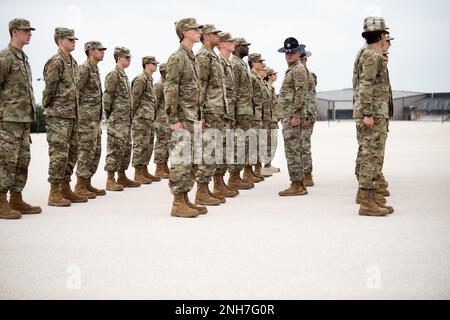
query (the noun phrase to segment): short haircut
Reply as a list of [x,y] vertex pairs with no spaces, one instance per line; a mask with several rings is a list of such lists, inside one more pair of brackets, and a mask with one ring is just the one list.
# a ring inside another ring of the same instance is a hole
[[118,54],[114,54],[114,58],[116,63],[117,63],[120,56]]
[[371,44],[376,43],[379,41],[380,41],[382,34],[388,33],[385,31],[370,31],[368,32],[363,32],[362,35],[363,38],[366,39],[367,44]]
[[252,60],[248,60],[248,63],[251,70],[253,67],[253,61]]

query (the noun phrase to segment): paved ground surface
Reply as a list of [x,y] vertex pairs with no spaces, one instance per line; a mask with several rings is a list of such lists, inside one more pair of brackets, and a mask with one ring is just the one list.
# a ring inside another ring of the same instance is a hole
[[[392,195],[388,200],[396,209],[395,215],[385,218],[358,217],[354,199],[356,188],[353,170],[356,147],[354,122],[330,123],[323,122],[316,125],[313,141],[316,185],[306,197],[280,198],[276,193],[288,185],[288,177],[281,145],[274,163],[282,168],[282,172],[217,208],[210,208],[210,214],[194,220],[170,218],[169,211],[171,202],[166,181],[118,193],[63,209],[49,208],[46,204],[48,189],[46,178],[48,159],[45,135],[33,135],[32,158],[29,181],[24,194],[29,201],[42,205],[45,212],[39,216],[28,216],[19,221],[0,221],[0,298],[43,299],[51,298],[76,299],[142,298],[147,299],[355,299],[450,298],[450,124],[393,122],[387,148],[385,174],[389,182]],[[93,181],[104,186],[105,176],[102,158],[101,169]]]

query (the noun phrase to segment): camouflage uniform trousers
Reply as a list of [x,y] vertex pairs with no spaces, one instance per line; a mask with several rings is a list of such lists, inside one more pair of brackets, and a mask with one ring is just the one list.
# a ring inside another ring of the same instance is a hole
[[131,150],[132,146],[131,137],[131,124],[117,121],[109,121],[107,129],[107,153],[106,158],[105,171],[122,171],[127,170],[130,162],[131,156]]
[[[167,122],[155,121],[153,124],[150,140],[151,152],[154,150],[154,163],[158,164],[159,163],[167,163],[169,158],[170,145],[171,135],[171,131]],[[153,147],[153,141],[154,143],[154,149]],[[154,141],[156,137],[156,141]]]
[[235,123],[235,130],[240,129],[244,132],[240,132],[242,133],[236,135],[236,146],[235,148],[236,158],[238,157],[237,150],[239,141],[245,138],[245,157],[244,164],[243,163],[236,162],[237,166],[233,168],[236,169],[240,172],[244,169],[244,165],[248,165],[249,163],[249,152],[250,154],[249,138],[248,136],[244,136],[246,131],[247,131],[252,128],[252,122],[253,116],[251,115],[237,115],[237,117]]
[[356,121],[358,148],[358,152],[356,162],[355,174],[359,182],[359,187],[365,189],[376,189],[378,185],[378,180],[382,167],[384,155],[384,151],[387,135],[387,119],[381,118],[375,118],[375,126],[371,129],[364,125],[362,119]]
[[49,146],[49,159],[48,182],[53,183],[60,183],[64,180],[70,182],[77,159],[78,153],[78,126],[77,119],[69,119],[51,116],[46,117],[47,142]]
[[78,120],[78,134],[79,138],[78,157],[76,175],[81,178],[90,179],[97,171],[101,155],[102,144],[101,141],[101,125],[99,121],[91,120]]
[[312,158],[311,145],[311,137],[313,133],[314,124],[316,123],[312,122],[311,122],[310,126],[306,127],[302,127],[301,139],[302,145],[302,151],[304,170],[306,172],[312,172],[313,168]]
[[298,182],[304,180],[303,162],[301,140],[302,127],[300,125],[295,127],[291,125],[291,118],[286,118],[282,120],[282,132],[284,140],[285,155],[287,163],[290,179],[293,182]]
[[9,190],[12,192],[22,192],[23,189],[27,181],[28,173],[28,169],[30,162],[30,123],[0,122],[0,192],[6,192]]
[[[233,145],[234,151],[231,150],[231,146],[232,142],[227,142],[226,132],[223,137],[223,165],[218,165],[215,174],[224,176],[227,171],[232,172],[239,172],[239,165],[237,165],[237,148],[236,141],[234,133],[235,121],[230,119],[225,119],[224,126],[225,124],[225,132],[230,129],[233,134],[232,136],[234,141]],[[232,152],[234,153],[233,159],[228,160],[227,157]]]
[[260,150],[266,148],[266,141],[262,141],[260,138],[260,129],[264,129],[264,125],[262,120],[252,120],[252,128],[256,130],[257,137],[256,146],[256,150],[250,150],[250,152],[256,152],[256,163],[253,163],[253,157],[250,157],[250,165],[256,165],[257,163],[261,163],[261,159]]
[[[169,181],[169,187],[172,194],[179,194],[186,193],[192,190],[194,183],[194,179],[191,173],[196,165],[194,165],[194,122],[187,120],[181,120],[181,122],[183,129],[190,133],[189,139],[184,139],[179,141],[175,139],[177,132],[175,131],[171,131],[171,153],[170,157],[171,159]],[[177,163],[175,159],[184,158],[183,153],[186,149],[190,149],[190,158],[185,162],[181,162]],[[180,149],[175,150],[175,146]]]
[[149,163],[152,155],[153,147],[153,134],[152,129],[153,121],[149,119],[138,118],[133,120],[132,125],[133,155],[132,163],[133,167],[142,166],[147,166]]
[[[209,113],[204,115],[205,119],[205,129],[203,132],[202,142],[203,144],[203,152],[207,147],[212,148],[216,142],[215,148],[209,156],[215,157],[216,153],[219,149],[226,155],[226,150],[222,149],[223,144],[222,140],[216,141],[213,136],[208,136],[205,131],[209,129],[214,129],[220,131],[222,135],[222,137],[226,137],[226,133],[225,120],[223,115],[209,114]],[[198,170],[196,176],[196,181],[200,183],[208,183],[211,181],[211,177],[215,174],[217,168],[223,171],[225,169],[226,171],[226,164],[217,163],[215,159],[213,163],[209,164],[204,162],[198,166]],[[220,162],[222,162],[222,156]]]
[[270,163],[273,159],[275,155],[277,149],[278,139],[278,128],[279,130],[278,122],[272,121],[270,121],[269,125],[270,131],[270,135],[268,132],[267,143],[267,154],[269,158],[268,161],[263,162],[265,163]]

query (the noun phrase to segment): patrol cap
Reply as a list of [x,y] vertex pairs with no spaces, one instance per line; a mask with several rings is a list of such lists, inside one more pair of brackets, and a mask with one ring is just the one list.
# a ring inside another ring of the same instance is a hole
[[248,46],[252,44],[248,42],[244,39],[246,38],[239,37],[237,38],[235,38],[235,46]]
[[198,24],[195,18],[189,17],[190,18],[186,18],[176,21],[175,24],[176,31],[177,33],[185,31],[192,29],[202,28],[203,26]]
[[159,67],[160,72],[166,72],[167,68],[167,64],[165,63],[161,63]]
[[262,59],[261,54],[257,53],[253,53],[248,56],[248,61],[257,62],[262,62],[266,60]]
[[289,37],[285,39],[284,44],[282,48],[278,49],[278,52],[283,53],[291,53],[299,51],[304,51],[304,50],[306,46],[302,44],[299,44],[298,40],[295,38],[293,37]]
[[85,52],[89,50],[96,50],[94,49],[103,50],[107,50],[107,48],[102,45],[101,42],[97,41],[90,41],[85,43],[84,48]]
[[276,75],[277,73],[274,69],[270,68],[268,68],[267,71],[267,75],[269,76],[273,75]]
[[159,64],[159,63],[154,56],[146,56],[142,58],[142,63],[143,65],[150,64]]
[[202,35],[206,35],[212,33],[216,33],[218,34],[223,31],[216,29],[216,27],[215,26],[211,24],[206,24],[208,25],[203,25],[201,32],[202,32]]
[[130,50],[128,48],[124,47],[115,47],[114,50],[114,56],[121,57],[131,57]]
[[363,32],[383,31],[389,30],[390,29],[386,26],[384,18],[376,16],[369,16],[371,17],[366,17],[364,20]]
[[235,40],[231,35],[230,33],[226,32],[222,32],[219,34],[220,42],[234,42]]
[[21,30],[34,30],[36,29],[30,26],[30,22],[28,20],[21,18],[15,18],[9,22],[9,29],[10,31],[14,29]]
[[312,53],[310,51],[306,51],[299,57],[302,59],[306,59],[312,56]]
[[395,40],[395,38],[391,37],[389,33],[386,35],[386,40],[388,41]]
[[65,28],[61,27],[56,27],[55,30],[54,38],[57,39],[64,39],[77,40],[79,39],[75,37],[75,31],[72,29]]

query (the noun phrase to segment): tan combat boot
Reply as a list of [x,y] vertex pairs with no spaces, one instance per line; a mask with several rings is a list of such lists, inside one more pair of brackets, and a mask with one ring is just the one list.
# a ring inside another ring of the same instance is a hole
[[37,206],[33,206],[23,201],[21,192],[10,192],[10,197],[9,204],[11,209],[18,211],[22,214],[40,214],[42,211],[41,207]]
[[386,205],[385,203],[381,202],[375,197],[374,198],[375,203],[379,206],[377,207],[383,208],[388,210],[388,214],[390,214],[394,213],[394,208],[391,206]]
[[115,176],[115,172],[113,171],[108,171],[108,176],[106,186],[106,190],[111,191],[123,191],[124,189],[123,185],[117,183],[114,176]]
[[379,186],[376,190],[375,188],[375,193],[378,194],[379,194],[385,197],[389,197],[390,195],[390,193],[388,189],[386,188],[388,187],[381,187]]
[[305,177],[304,182],[305,186],[310,187],[314,186],[314,181],[312,176],[312,172],[310,171],[305,171],[304,173]]
[[129,179],[126,175],[125,171],[123,170],[119,171],[118,172],[118,176],[117,183],[122,185],[125,188],[136,188],[141,186],[141,183]]
[[253,167],[245,165],[247,166],[244,166],[243,180],[247,182],[258,183],[262,181],[253,174],[252,168]]
[[199,205],[216,206],[220,205],[222,202],[221,200],[212,196],[210,192],[208,187],[208,183],[201,183],[197,182],[197,190],[195,200],[195,204]]
[[193,218],[198,216],[199,212],[195,209],[188,206],[185,199],[184,194],[180,193],[181,194],[175,194],[171,211],[171,216],[177,217],[188,218]]
[[143,169],[144,175],[145,177],[152,180],[152,182],[157,182],[161,181],[161,178],[159,177],[157,177],[149,173],[147,165],[146,167],[145,165]]
[[186,203],[189,207],[194,209],[198,211],[200,215],[201,214],[207,214],[208,211],[206,207],[204,206],[198,206],[190,202],[187,191],[186,193],[185,191],[184,196]]
[[228,189],[224,182],[223,177],[221,174],[217,174],[219,175],[214,175],[213,179],[214,183],[213,190],[213,196],[218,195],[227,198],[231,198],[235,197],[240,193],[236,190],[232,190]]
[[308,192],[306,188],[304,186],[302,181],[298,181],[296,182],[291,182],[291,186],[285,190],[279,192],[279,195],[282,196],[300,196],[308,194]]
[[89,199],[94,199],[96,198],[96,194],[95,193],[90,191],[87,189],[88,179],[87,179],[81,177],[77,177],[77,182],[74,192],[81,196],[86,197]]
[[269,163],[264,166],[264,167],[267,171],[273,174],[274,173],[279,173],[280,171],[280,169],[271,165],[271,163]]
[[0,219],[20,219],[22,214],[18,211],[11,209],[6,196],[6,192],[0,192]]
[[163,162],[163,168],[165,172],[169,175],[170,173],[170,167],[169,169],[168,165],[166,161],[164,164]]
[[381,173],[378,180],[378,185],[381,187],[389,188],[387,187],[389,187],[389,183],[386,181],[384,176],[383,173]]
[[134,181],[135,181],[141,184],[151,184],[152,182],[152,180],[151,179],[146,177],[144,171],[144,167],[142,166],[136,166],[135,169]]
[[98,189],[92,186],[91,182],[91,178],[89,178],[87,182],[87,186],[86,187],[89,191],[94,193],[98,196],[102,196],[106,195],[106,191],[103,189]]
[[[374,196],[374,201],[375,199],[377,203],[386,204],[387,201],[386,200],[381,194],[375,193]],[[360,204],[361,202],[361,193],[360,189],[358,189],[355,201],[356,204]]]
[[64,198],[68,200],[72,203],[84,203],[88,201],[88,198],[86,197],[73,192],[70,185],[70,182],[64,180],[61,184],[61,193]]
[[239,171],[235,172],[230,172],[230,176],[228,182],[228,187],[239,190],[247,190],[253,188],[254,188],[254,184],[250,182],[251,183],[248,183],[241,179],[240,176]]
[[165,164],[167,167],[167,164],[161,163],[156,163],[155,177],[157,177],[161,179],[167,179],[169,178],[169,174],[166,171],[164,167]]
[[71,202],[68,199],[64,198],[61,192],[61,187],[60,183],[52,183],[50,189],[48,200],[48,204],[49,206],[62,207],[67,207],[71,206]]
[[372,216],[385,216],[389,213],[389,209],[379,207],[375,201],[374,200],[374,190],[371,190],[361,189],[360,193],[361,205],[360,203],[359,215]]
[[266,167],[262,167],[261,171],[261,175],[265,178],[273,176],[272,172],[267,168]]
[[259,181],[263,181],[266,179],[262,176],[261,171],[262,167],[260,163],[257,163],[255,166],[255,171],[254,169],[253,175],[259,179],[261,180]]

